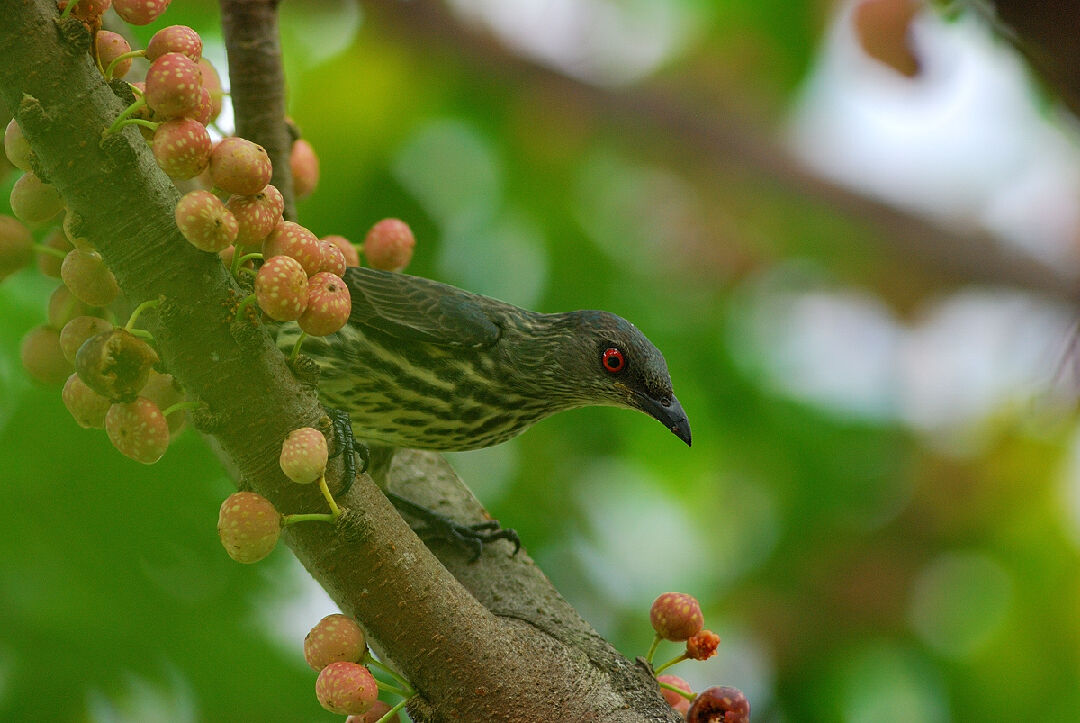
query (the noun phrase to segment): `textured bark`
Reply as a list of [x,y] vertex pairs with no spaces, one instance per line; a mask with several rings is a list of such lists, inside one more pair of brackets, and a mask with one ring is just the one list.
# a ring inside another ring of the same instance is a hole
[[[157,297],[163,304],[145,317],[166,367],[206,409],[193,417],[194,424],[213,440],[244,486],[268,497],[284,513],[325,511],[325,504],[313,488],[289,484],[276,464],[281,443],[289,429],[317,425],[322,415],[313,390],[295,379],[263,327],[232,321],[240,290],[215,255],[196,251],[179,234],[172,215],[179,193],[156,165],[137,129],[106,136],[104,131],[132,98],[124,82],[107,86],[87,54],[91,38],[74,18],[58,22],[56,4],[48,0],[4,0],[0,39],[0,97],[14,112],[34,151],[38,173],[56,185],[79,220],[78,228],[102,253],[131,305]],[[619,656],[571,610],[524,554],[510,559],[505,542],[494,546],[479,563],[467,565],[459,550],[440,550],[448,566],[444,567],[405,524],[368,476],[362,476],[341,503],[350,510],[337,524],[307,523],[288,528],[285,537],[296,554],[344,610],[365,625],[377,649],[416,686],[422,696],[411,707],[419,719],[471,721],[636,720],[678,720],[662,700],[648,672]],[[479,519],[483,513],[438,456],[408,454],[391,471],[391,479],[435,507],[442,499],[471,504],[464,519]]]

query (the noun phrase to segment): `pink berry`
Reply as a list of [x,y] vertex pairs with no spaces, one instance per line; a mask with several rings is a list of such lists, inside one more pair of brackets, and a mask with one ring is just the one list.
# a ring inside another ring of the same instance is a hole
[[[119,33],[100,29],[95,35],[95,51],[102,70],[107,70],[114,60],[131,51],[130,43]],[[112,78],[123,78],[129,71],[132,64],[132,58],[127,58],[113,65]]]
[[54,186],[44,183],[33,172],[27,172],[16,180],[10,195],[10,205],[13,213],[21,221],[32,224],[46,221],[57,215],[64,207],[64,203],[58,191]]
[[308,306],[298,320],[298,324],[303,331],[313,336],[323,336],[336,332],[346,324],[351,312],[351,297],[348,289],[342,278],[327,272],[321,272],[308,279]]
[[266,201],[272,210],[275,217],[281,217],[284,211],[284,200],[282,195],[278,189],[272,185],[267,185],[260,193],[265,196]]
[[[112,0],[79,0],[71,14],[77,18],[89,24],[93,24],[97,22],[101,16],[110,6]],[[62,11],[66,9],[69,0],[59,0],[58,4],[58,9]]]
[[[157,405],[163,411],[179,402],[184,401],[184,393],[171,374],[164,374],[151,369],[149,373],[149,378],[140,391],[139,395],[148,399]],[[175,435],[183,426],[185,421],[185,414],[177,411],[168,415],[166,419],[171,435]]]
[[652,626],[658,635],[665,639],[675,641],[684,641],[701,630],[703,625],[703,616],[698,601],[689,594],[675,592],[666,592],[657,597],[652,604],[650,615]]
[[[351,715],[346,719],[345,723],[379,723],[382,719],[391,709],[390,705],[380,700],[376,700],[370,709],[364,713],[359,715]],[[381,723],[400,723],[400,716],[396,713],[387,720]]]
[[134,25],[145,25],[151,23],[167,9],[171,0],[114,0],[113,8],[124,21]]
[[24,171],[32,171],[32,150],[16,120],[12,118],[5,127],[4,142],[5,153],[12,165]]
[[80,427],[100,429],[105,427],[106,415],[112,404],[110,400],[100,395],[88,387],[74,372],[68,378],[62,391],[62,401]]
[[703,661],[715,655],[717,649],[720,642],[720,637],[711,630],[704,629],[693,635],[686,640],[686,654],[688,658],[696,660]]
[[[63,257],[58,257],[50,253],[39,253],[37,257],[37,267],[42,274],[54,278],[60,278],[60,273]],[[41,243],[43,247],[51,248],[61,251],[65,254],[73,248],[72,244],[61,228],[55,228],[46,235]]]
[[174,180],[185,180],[195,177],[208,167],[213,143],[204,125],[193,119],[182,118],[163,122],[156,130],[150,145],[157,163],[168,176]]
[[28,332],[23,338],[20,349],[21,362],[28,373],[33,379],[48,385],[59,385],[64,383],[71,371],[71,364],[65,359],[59,343],[59,335],[56,330],[47,326],[38,326]]
[[145,56],[148,61],[153,61],[165,54],[171,52],[177,52],[197,63],[201,58],[203,43],[198,33],[188,26],[180,25],[172,25],[157,31],[151,38],[146,47]]
[[217,118],[221,111],[222,104],[222,100],[224,93],[219,74],[207,58],[201,58],[198,63],[202,74],[202,85],[204,89],[208,91],[211,103],[211,111],[210,116],[207,122],[211,121]]
[[24,225],[14,218],[6,215],[0,215],[0,280],[17,271],[29,265],[33,259],[33,240],[30,232]]
[[[690,706],[690,700],[674,691],[661,687],[661,693],[667,703],[676,711],[685,716]],[[671,674],[664,674],[657,677],[658,683],[666,683],[674,686],[690,694],[693,692],[691,686],[686,681],[679,677]]]
[[300,263],[288,256],[275,256],[266,261],[257,272],[254,285],[256,300],[260,308],[271,318],[278,321],[293,321],[299,319],[306,308],[308,301],[308,277]]
[[60,332],[60,343],[63,354],[70,363],[74,364],[80,347],[89,339],[100,334],[111,330],[114,326],[104,319],[86,315],[81,315],[71,319],[64,324]]
[[[199,89],[200,97],[199,102],[194,110],[187,116],[204,126],[208,124],[214,116],[213,109],[213,102],[210,93],[204,86]],[[208,166],[203,170],[208,171]]]
[[290,155],[290,165],[293,181],[294,192],[297,199],[303,199],[311,195],[318,183],[319,177],[319,163],[318,158],[309,142],[303,139],[297,139],[293,144]]
[[289,256],[300,262],[308,276],[318,273],[322,263],[322,255],[318,239],[312,232],[296,223],[289,221],[281,221],[263,242],[262,250],[264,259],[276,256]]
[[750,704],[744,694],[736,688],[724,686],[715,686],[700,692],[691,705],[686,715],[686,723],[711,723],[716,720],[725,723],[750,723]]
[[399,219],[389,218],[380,221],[371,228],[365,237],[363,253],[369,265],[373,268],[399,272],[407,266],[412,257],[415,239],[409,226]]
[[307,633],[304,642],[304,658],[315,671],[320,671],[329,664],[336,662],[358,662],[363,658],[366,651],[366,637],[364,631],[350,618],[341,614],[333,614],[325,617]]
[[249,196],[231,196],[226,205],[236,218],[239,225],[239,231],[236,241],[237,245],[249,247],[260,245],[282,219],[281,211],[277,209],[273,198],[267,193],[266,189],[273,189],[274,194],[277,190],[272,186],[268,186],[257,194]]
[[76,248],[68,253],[61,266],[61,278],[75,297],[92,306],[105,306],[112,302],[120,292],[115,278],[104,262],[100,254],[95,251],[85,251]]
[[220,540],[231,558],[243,564],[255,563],[269,555],[275,547],[280,534],[282,520],[280,515],[268,500],[254,492],[238,492],[229,496],[221,505],[217,527]]
[[214,185],[229,193],[241,195],[254,195],[263,189],[270,181],[272,173],[272,166],[264,148],[243,138],[229,136],[215,146],[211,155],[210,170]]
[[177,226],[182,234],[192,245],[201,250],[209,252],[218,252],[228,247],[236,240],[238,231],[238,222],[218,197],[209,191],[197,190],[185,194],[178,203],[174,213]]
[[345,257],[341,250],[337,245],[330,241],[322,240],[320,243],[320,249],[322,260],[319,271],[328,272],[340,277],[344,276],[347,265]]
[[201,72],[198,66],[189,58],[179,53],[171,52],[161,56],[152,62],[146,76],[145,100],[157,117],[168,119],[189,115],[197,109],[201,96]]
[[309,427],[293,429],[283,442],[279,463],[283,472],[294,482],[300,484],[308,484],[319,480],[324,473],[328,459],[328,450],[325,437],[320,431]]
[[360,265],[359,256],[356,248],[349,240],[342,236],[338,235],[330,235],[323,237],[322,241],[328,241],[334,244],[342,253],[345,259],[347,267],[355,267]]
[[144,464],[153,464],[163,456],[169,444],[169,432],[166,420],[157,405],[143,397],[138,397],[133,402],[112,404],[106,415],[105,427],[110,440],[115,448],[126,456]]
[[350,662],[336,662],[328,665],[321,670],[316,682],[316,694],[321,706],[334,713],[345,715],[358,715],[364,713],[374,704],[378,697],[378,689],[374,678],[365,666]]

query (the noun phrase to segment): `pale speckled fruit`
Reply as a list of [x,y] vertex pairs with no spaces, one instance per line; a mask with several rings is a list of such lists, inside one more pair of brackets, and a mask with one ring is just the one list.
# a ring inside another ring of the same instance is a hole
[[280,467],[286,476],[297,484],[309,484],[320,479],[325,470],[328,459],[328,450],[325,437],[320,431],[309,427],[293,429],[285,438],[279,460]]
[[304,640],[303,648],[305,660],[315,671],[319,671],[331,663],[344,661],[349,662],[360,662],[366,651],[366,637],[364,631],[350,618],[340,613],[326,616],[310,630]]
[[78,425],[85,428],[101,429],[105,427],[106,414],[112,405],[110,400],[94,391],[83,382],[76,373],[72,373],[68,378],[62,390],[62,401]]
[[277,321],[292,321],[297,319],[303,314],[308,302],[308,278],[299,262],[287,256],[276,256],[267,260],[260,268],[255,278],[254,289],[258,305],[269,317]]
[[326,709],[334,713],[344,715],[358,715],[367,711],[378,698],[378,690],[374,677],[365,666],[349,662],[334,662],[322,669],[316,681],[316,695],[321,705]]
[[355,267],[360,265],[359,256],[357,249],[347,238],[339,235],[327,235],[320,240],[324,241],[328,241],[334,244],[342,253],[345,259],[347,267]]
[[223,546],[232,559],[245,564],[255,563],[264,558],[272,552],[280,535],[282,517],[268,500],[254,492],[237,492],[225,499],[220,508],[217,527],[219,536]]
[[153,464],[161,458],[167,449],[169,441],[169,429],[165,418],[155,403],[143,397],[138,397],[131,403],[114,403],[106,413],[105,427],[110,440],[115,448],[126,456],[144,464]]
[[209,191],[203,190],[195,190],[184,195],[178,203],[174,214],[177,225],[181,233],[192,245],[201,250],[216,253],[230,246],[237,239],[238,227],[237,220],[218,197]]
[[[387,703],[381,700],[376,700],[372,705],[365,713],[357,715],[351,715],[347,717],[345,723],[379,723],[383,717],[391,710],[391,706]],[[397,713],[381,723],[400,723],[400,716]]]
[[272,173],[272,166],[264,148],[248,140],[237,137],[223,138],[215,147],[211,155],[210,172],[215,186],[231,194],[244,195],[252,195],[258,193],[269,183]]
[[125,21],[134,25],[146,25],[158,18],[169,6],[171,0],[114,0],[112,9]]
[[172,180],[187,180],[200,174],[208,167],[212,146],[211,137],[203,124],[194,119],[184,118],[163,122],[156,130],[150,145],[158,165]]
[[145,56],[147,60],[152,61],[169,52],[177,52],[197,63],[201,58],[203,43],[197,32],[188,26],[180,25],[172,25],[157,31],[151,38],[146,47]]
[[322,258],[320,269],[321,272],[328,272],[340,277],[344,276],[347,266],[345,256],[339,247],[331,241],[320,240],[320,250]]
[[221,111],[222,106],[223,90],[219,74],[207,58],[201,58],[198,63],[202,74],[202,85],[204,89],[208,91],[211,103],[211,110],[208,122],[217,118]]
[[[106,70],[118,57],[131,51],[130,43],[119,33],[100,29],[95,35],[94,41],[96,54],[102,70]],[[123,78],[129,71],[132,64],[132,59],[128,58],[119,62],[112,68],[112,78]]]
[[308,279],[308,300],[307,307],[297,322],[301,329],[312,336],[323,336],[338,331],[347,323],[351,312],[351,297],[347,286],[341,278],[328,272],[321,272]]
[[95,251],[87,251],[76,248],[69,252],[65,258],[61,267],[61,278],[75,297],[92,306],[105,306],[112,302],[119,293],[119,288],[113,274],[107,267],[101,255]]
[[170,52],[161,56],[152,62],[146,76],[145,100],[158,118],[169,119],[188,115],[195,111],[199,103],[201,94],[201,72],[197,64],[183,54]]
[[60,332],[60,343],[62,351],[66,359],[74,365],[78,350],[87,339],[112,329],[113,325],[104,319],[86,315],[81,315],[73,318],[64,324]]
[[650,610],[650,620],[653,628],[662,638],[673,641],[684,641],[699,632],[703,626],[703,616],[698,601],[690,594],[675,592],[665,592],[655,599]]
[[282,214],[271,196],[267,193],[266,189],[276,189],[272,186],[268,186],[256,194],[248,196],[232,195],[225,205],[236,218],[239,226],[236,243],[241,246],[248,247],[260,245],[282,220]]
[[411,260],[415,243],[415,238],[409,226],[399,219],[387,218],[376,223],[367,233],[364,243],[364,256],[371,268],[393,271],[399,271],[405,268]]
[[282,221],[274,229],[268,237],[264,240],[262,248],[264,258],[270,258],[276,256],[288,256],[297,260],[303,267],[306,273],[311,276],[319,272],[322,262],[322,255],[318,239],[311,231],[292,221]]

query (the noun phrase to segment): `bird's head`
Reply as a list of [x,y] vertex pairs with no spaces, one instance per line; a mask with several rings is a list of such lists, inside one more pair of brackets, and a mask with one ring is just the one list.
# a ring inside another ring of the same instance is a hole
[[658,420],[688,445],[692,442],[689,421],[681,405],[673,393],[669,372],[663,355],[633,324],[612,313],[599,311],[578,311],[563,316],[573,332],[564,337],[558,365],[580,394],[582,403],[618,406],[639,410]]

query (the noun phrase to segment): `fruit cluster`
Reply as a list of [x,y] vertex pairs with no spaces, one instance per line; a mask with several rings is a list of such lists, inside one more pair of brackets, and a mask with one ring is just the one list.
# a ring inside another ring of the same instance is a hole
[[703,723],[716,720],[726,723],[749,723],[750,703],[739,690],[725,686],[714,686],[695,694],[688,682],[675,675],[661,673],[666,669],[677,663],[690,659],[702,661],[714,656],[721,640],[716,633],[704,628],[704,619],[699,602],[689,594],[677,592],[666,592],[655,598],[650,610],[650,620],[655,634],[653,642],[645,658],[651,664],[655,651],[662,640],[685,642],[685,651],[654,669],[664,699],[690,723]]

